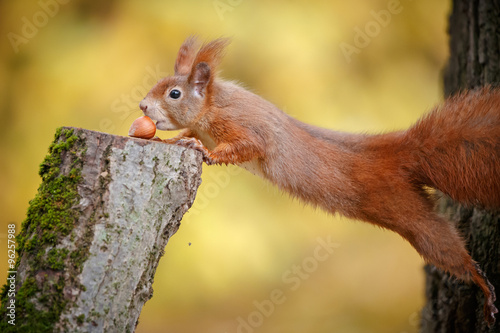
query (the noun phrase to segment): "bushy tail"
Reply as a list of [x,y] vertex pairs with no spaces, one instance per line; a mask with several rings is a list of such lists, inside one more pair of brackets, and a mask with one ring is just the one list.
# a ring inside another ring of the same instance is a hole
[[410,147],[414,147],[415,177],[422,185],[427,185],[435,188],[464,204],[491,208],[500,207],[500,89],[486,87],[479,90],[462,93],[450,98],[441,106],[432,111],[421,119],[405,133]]

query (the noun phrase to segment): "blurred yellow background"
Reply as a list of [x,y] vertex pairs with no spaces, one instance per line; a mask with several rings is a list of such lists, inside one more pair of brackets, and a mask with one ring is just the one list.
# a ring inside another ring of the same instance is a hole
[[[15,223],[18,231],[40,182],[37,171],[58,126],[75,126],[126,136],[130,123],[141,114],[138,103],[159,77],[172,74],[177,49],[188,35],[196,34],[205,40],[222,36],[234,38],[221,67],[223,78],[236,80],[302,121],[338,130],[375,133],[406,128],[441,99],[441,74],[447,58],[447,22],[451,1],[419,0],[400,0],[308,1],[302,0],[257,1],[239,0],[173,1],[19,0],[0,2],[2,45],[0,49],[0,212],[0,277],[3,285],[6,275],[7,254],[6,237],[8,223]],[[412,248],[397,235],[369,225],[326,214],[290,199],[259,178],[233,167],[204,166],[203,181],[192,209],[184,218],[180,230],[170,240],[155,277],[153,298],[144,306],[136,332],[203,332],[207,333],[244,332],[418,332],[419,309],[423,304],[423,262]],[[314,256],[317,246],[329,240],[336,244],[332,253],[324,252],[321,262]]]

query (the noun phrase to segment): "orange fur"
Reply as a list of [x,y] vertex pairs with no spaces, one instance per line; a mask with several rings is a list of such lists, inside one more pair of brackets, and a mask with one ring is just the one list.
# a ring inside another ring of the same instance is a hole
[[175,75],[188,75],[191,71],[192,66],[196,55],[196,51],[198,47],[198,43],[195,37],[191,36],[185,41],[179,50],[174,68]]
[[[163,79],[151,91],[141,103],[141,109],[165,129],[187,129],[178,137],[167,141],[190,147],[201,151],[207,164],[238,164],[267,179],[282,189],[303,200],[332,213],[336,212],[392,230],[408,240],[425,260],[463,280],[473,280],[485,294],[485,316],[489,323],[493,323],[496,310],[494,304],[495,296],[493,288],[466,250],[463,241],[454,226],[434,212],[434,201],[426,191],[425,186],[437,188],[461,203],[493,209],[500,207],[500,90],[486,87],[477,91],[465,92],[450,99],[421,119],[409,130],[378,135],[352,134],[332,131],[305,124],[287,115],[271,103],[235,84],[217,78],[215,73],[228,40],[220,39],[206,44],[196,53],[194,39],[188,39],[181,48],[176,64],[176,76]],[[171,90],[179,90],[182,96],[175,99],[170,96]]]

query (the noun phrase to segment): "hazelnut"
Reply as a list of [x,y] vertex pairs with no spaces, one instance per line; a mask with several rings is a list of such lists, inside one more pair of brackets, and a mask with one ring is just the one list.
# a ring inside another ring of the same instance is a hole
[[136,119],[132,124],[129,130],[128,135],[132,137],[147,139],[153,138],[156,132],[156,128],[155,124],[152,119],[147,116],[143,116]]

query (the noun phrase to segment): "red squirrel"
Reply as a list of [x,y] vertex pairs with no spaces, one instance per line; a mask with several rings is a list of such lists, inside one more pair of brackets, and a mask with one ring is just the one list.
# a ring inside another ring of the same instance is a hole
[[195,149],[202,153],[206,164],[236,164],[268,180],[293,196],[333,214],[337,212],[350,218],[362,220],[396,232],[408,241],[426,261],[465,281],[471,280],[480,287],[485,297],[484,311],[486,321],[492,326],[496,313],[494,288],[466,250],[463,240],[454,225],[434,212],[435,202],[427,187],[435,188],[462,204],[490,209],[500,208],[500,89],[487,87],[474,91],[468,91],[452,97],[423,117],[408,130],[376,135],[354,134],[329,130],[302,123],[288,115],[271,103],[233,82],[223,80],[217,76],[217,69],[229,40],[220,38],[202,45],[193,37],[189,37],[180,47],[175,64],[175,75],[161,79],[139,104],[143,113],[155,121],[159,130],[183,130],[177,137],[162,141]]

